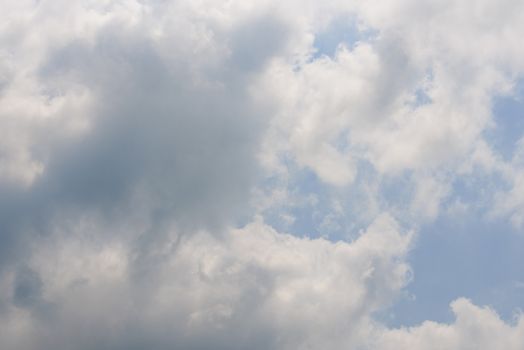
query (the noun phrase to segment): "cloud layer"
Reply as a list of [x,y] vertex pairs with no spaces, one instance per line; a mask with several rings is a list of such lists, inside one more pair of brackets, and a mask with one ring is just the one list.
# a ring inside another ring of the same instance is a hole
[[404,296],[416,270],[409,259],[423,228],[439,220],[471,215],[486,221],[509,220],[518,235],[524,224],[523,135],[511,145],[510,156],[504,157],[487,135],[498,126],[493,107],[500,96],[518,99],[518,85],[524,71],[524,51],[520,42],[524,27],[524,6],[518,1],[442,2],[401,0],[389,2],[299,1],[202,1],[9,1],[3,5],[0,28],[0,347],[7,349],[381,349],[521,349],[524,345],[524,318],[518,313],[513,321],[502,320],[494,310],[462,298],[450,301],[455,320],[449,324],[430,321],[411,327],[391,327],[385,319],[390,307]]

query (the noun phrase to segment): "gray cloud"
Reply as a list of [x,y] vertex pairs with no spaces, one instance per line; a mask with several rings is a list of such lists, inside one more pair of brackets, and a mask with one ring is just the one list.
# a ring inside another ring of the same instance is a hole
[[[219,42],[233,36],[231,55],[225,57],[211,80],[200,80],[202,66],[189,70],[191,55],[165,56],[150,38],[151,33],[139,27],[129,32],[110,23],[96,32],[94,41],[74,38],[46,53],[35,71],[33,80],[40,88],[40,96],[51,104],[79,86],[88,91],[92,103],[81,112],[87,115],[87,130],[73,137],[61,135],[61,119],[52,120],[32,132],[31,156],[43,165],[43,171],[28,187],[7,181],[1,183],[0,272],[7,285],[0,296],[1,314],[8,318],[27,311],[32,321],[26,342],[19,342],[13,333],[0,335],[2,347],[17,343],[19,349],[53,349],[74,346],[79,349],[173,349],[191,349],[208,348],[221,337],[218,348],[231,348],[231,335],[214,332],[186,337],[182,327],[173,328],[176,318],[148,320],[139,313],[148,311],[147,306],[165,278],[159,279],[157,271],[169,260],[173,249],[164,254],[157,251],[174,239],[179,241],[183,235],[205,229],[219,236],[227,224],[250,213],[247,206],[249,191],[257,175],[256,152],[271,106],[254,102],[249,87],[263,66],[285,43],[285,32],[277,30],[261,34],[268,45],[258,46],[260,30],[237,27],[215,39]],[[58,246],[71,239],[81,241],[99,241],[100,250],[115,240],[128,247],[129,284],[109,281],[111,288],[93,289],[93,278],[82,278],[82,269],[73,272],[78,275],[65,286],[65,298],[49,295],[51,277],[38,268],[25,266],[49,240]],[[238,334],[238,349],[257,338],[266,339],[259,328],[254,336]],[[103,322],[109,312],[115,312],[114,325]],[[278,21],[270,21],[272,26],[278,26]],[[79,230],[83,221],[88,227]],[[119,300],[119,290],[125,300]]]
[[[46,234],[65,215],[71,223],[74,216],[95,215],[108,222],[128,219],[128,212],[137,205],[149,212],[156,226],[163,221],[176,221],[182,230],[188,232],[204,228],[218,232],[241,212],[248,213],[246,205],[250,187],[257,174],[256,152],[271,106],[254,103],[248,87],[263,66],[286,42],[285,28],[276,20],[264,17],[253,24],[243,24],[214,39],[219,43],[233,36],[231,55],[219,65],[222,72],[212,80],[198,81],[197,73],[187,70],[192,55],[165,57],[150,38],[151,32],[140,26],[127,31],[110,22],[95,33],[95,40],[73,39],[47,53],[34,76],[50,103],[78,85],[87,88],[93,101],[87,111],[89,130],[75,139],[54,136],[60,133],[60,122],[52,122],[37,132],[32,155],[44,164],[44,172],[27,188],[12,187],[9,183],[0,186],[2,193],[2,247],[4,263],[20,254],[25,236]],[[271,30],[262,31],[267,25]]]

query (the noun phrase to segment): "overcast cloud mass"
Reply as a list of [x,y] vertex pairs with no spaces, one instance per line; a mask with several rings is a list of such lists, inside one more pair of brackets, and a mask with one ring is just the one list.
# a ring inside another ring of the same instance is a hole
[[317,0],[178,1],[164,0],[4,0],[0,2],[0,348],[8,350],[177,349],[460,350],[524,350],[524,152],[524,2],[517,0],[440,1],[426,0],[359,1]]

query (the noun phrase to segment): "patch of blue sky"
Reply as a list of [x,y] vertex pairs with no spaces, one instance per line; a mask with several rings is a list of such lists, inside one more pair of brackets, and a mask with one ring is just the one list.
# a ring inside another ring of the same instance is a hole
[[432,98],[427,94],[428,89],[431,85],[433,80],[433,71],[430,69],[428,69],[425,75],[424,79],[414,92],[412,98],[409,103],[413,109],[432,103]]
[[509,184],[503,179],[501,174],[497,173],[486,174],[486,173],[479,172],[466,176],[459,176],[454,179],[451,186],[451,193],[444,201],[442,205],[445,208],[451,206],[455,203],[462,203],[466,205],[470,208],[470,211],[475,211],[477,215],[482,216],[488,211],[491,210],[494,194],[498,191],[505,190],[509,190]]
[[291,159],[281,159],[286,166],[289,174],[283,178],[277,175],[265,179],[258,187],[268,195],[275,190],[286,190],[286,197],[283,203],[272,205],[264,210],[262,214],[265,222],[280,232],[285,232],[295,234],[298,236],[309,235],[314,235],[312,228],[313,225],[303,225],[304,230],[300,231],[295,228],[297,220],[301,222],[309,219],[307,214],[310,214],[316,204],[316,198],[322,194],[322,188],[320,183],[314,173],[306,168],[302,169]]
[[343,154],[348,153],[350,150],[351,145],[350,140],[350,130],[346,129],[342,129],[338,134],[334,141],[330,144],[337,149],[337,151]]
[[493,148],[496,151],[506,160],[510,160],[513,155],[517,141],[524,136],[524,78],[516,83],[512,94],[495,98],[492,111],[495,125],[485,133],[485,138]]
[[312,59],[315,59],[324,56],[332,58],[334,57],[339,46],[340,45],[344,45],[351,49],[354,45],[360,41],[364,41],[369,40],[377,35],[377,32],[371,29],[359,27],[357,19],[353,16],[341,16],[331,21],[326,29],[316,34],[313,46],[316,49]]
[[328,214],[331,208],[330,200],[332,196],[330,187],[326,185],[318,178],[314,172],[307,168],[293,169],[292,174],[287,186],[287,190],[290,197],[283,206],[270,208],[264,215],[265,221],[279,231],[286,232],[303,237],[317,238],[326,235],[318,229],[324,216]]
[[417,107],[429,104],[433,101],[432,100],[428,94],[423,90],[425,89],[417,89],[415,92],[415,99],[414,103],[415,107]]
[[475,213],[467,213],[461,216],[443,215],[435,222],[421,228],[415,248],[408,258],[414,272],[414,279],[407,287],[405,294],[395,305],[380,316],[391,326],[413,326],[429,319],[438,322],[449,322],[454,319],[449,306],[450,302],[460,297],[466,297],[479,305],[488,305],[498,312],[503,319],[511,321],[518,310],[524,309],[524,256],[521,251],[524,244],[524,236],[515,232],[513,227],[505,220],[490,220],[480,217]]
[[306,168],[302,168],[295,171],[291,180],[289,187],[290,194],[295,198],[287,208],[286,212],[294,218],[293,222],[289,223],[288,228],[288,232],[301,236],[317,237],[321,234],[317,230],[317,219],[315,214],[319,209],[327,206],[328,189],[323,185],[314,172]]
[[291,198],[283,206],[271,208],[264,213],[265,221],[279,231],[291,233],[298,236],[316,238],[321,237],[335,241],[340,240],[351,240],[357,237],[361,231],[367,227],[373,219],[375,215],[366,215],[367,189],[366,185],[376,174],[372,168],[362,160],[359,164],[359,170],[354,183],[343,188],[335,187],[325,183],[310,169],[294,167],[290,172],[291,176],[287,185],[287,189]]
[[380,191],[381,196],[388,207],[395,207],[401,210],[406,208],[414,194],[414,186],[412,180],[413,171],[405,171],[394,176],[383,177],[381,182]]
[[[450,195],[444,199],[439,216],[436,220],[421,224],[417,229],[419,234],[408,259],[414,273],[414,279],[408,286],[399,301],[389,309],[374,315],[379,319],[394,327],[416,325],[428,319],[440,322],[452,322],[454,317],[449,307],[450,302],[460,297],[470,298],[475,304],[492,306],[506,321],[511,321],[515,313],[524,308],[524,255],[520,252],[524,246],[524,237],[505,219],[495,219],[487,215],[491,208],[494,193],[508,186],[499,175],[478,173],[467,176],[457,177],[453,180]],[[411,172],[405,172],[404,174],[382,181],[381,194],[386,202],[401,212],[409,213],[409,202],[413,195],[414,187],[411,182]],[[460,202],[464,207],[455,212],[453,206]],[[403,215],[396,216],[402,221]],[[409,214],[408,220],[402,224],[409,224]]]

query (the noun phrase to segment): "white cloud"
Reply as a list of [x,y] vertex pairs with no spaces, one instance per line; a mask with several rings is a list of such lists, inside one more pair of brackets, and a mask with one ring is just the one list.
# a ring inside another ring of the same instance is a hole
[[409,268],[403,260],[411,243],[411,233],[398,233],[398,226],[390,216],[382,215],[353,243],[335,243],[322,239],[312,240],[279,233],[260,221],[230,232],[220,240],[206,232],[181,238],[175,230],[159,242],[158,249],[147,250],[147,258],[137,260],[132,241],[99,242],[100,236],[94,236],[87,231],[55,235],[33,255],[26,268],[41,287],[20,284],[21,270],[10,272],[15,298],[25,301],[2,312],[0,345],[5,348],[17,342],[19,349],[26,349],[77,348],[143,346],[154,348],[184,348],[191,347],[283,349],[318,348],[336,349],[365,343],[374,326],[369,314],[389,305],[409,279]]
[[141,252],[148,258],[137,258],[134,239],[104,242],[99,235],[93,236],[88,226],[74,233],[57,233],[44,242],[22,269],[10,271],[2,285],[3,289],[15,291],[11,297],[20,300],[17,304],[5,304],[0,317],[0,346],[25,350],[38,349],[110,347],[116,349],[137,347],[183,349],[190,347],[226,349],[236,348],[271,349],[323,348],[328,349],[356,348],[381,350],[392,349],[495,349],[502,345],[506,349],[520,349],[524,341],[524,324],[521,316],[512,324],[504,323],[493,310],[476,306],[466,299],[458,299],[451,304],[457,320],[449,325],[428,321],[410,328],[389,329],[373,320],[372,313],[388,307],[397,297],[410,278],[410,269],[404,260],[412,242],[412,233],[399,233],[398,226],[388,215],[382,215],[355,242],[349,243],[295,237],[277,232],[259,219],[243,228],[231,230],[220,239],[204,231],[192,236],[179,236],[175,227],[150,250]]
[[[524,23],[522,5],[516,1],[506,1],[503,9],[489,1],[478,2],[474,5],[425,1],[395,1],[387,4],[372,2],[357,5],[350,10],[361,26],[372,29],[377,33],[359,40],[350,48],[341,45],[333,57],[322,56],[291,67],[283,62],[273,65],[265,83],[266,89],[280,101],[279,113],[273,125],[264,159],[273,159],[273,168],[278,160],[266,154],[284,154],[285,161],[292,159],[300,166],[313,170],[323,182],[340,187],[351,186],[361,170],[359,162],[371,163],[380,176],[402,176],[407,172],[413,172],[411,187],[425,181],[439,182],[445,188],[474,154],[485,153],[484,132],[493,125],[492,102],[497,95],[507,93],[517,77],[522,74],[524,53],[517,43]],[[440,202],[446,196],[440,195],[428,217],[436,218]],[[421,201],[414,197],[412,207]],[[321,25],[311,30],[321,30]],[[427,100],[419,100],[421,94]]]

